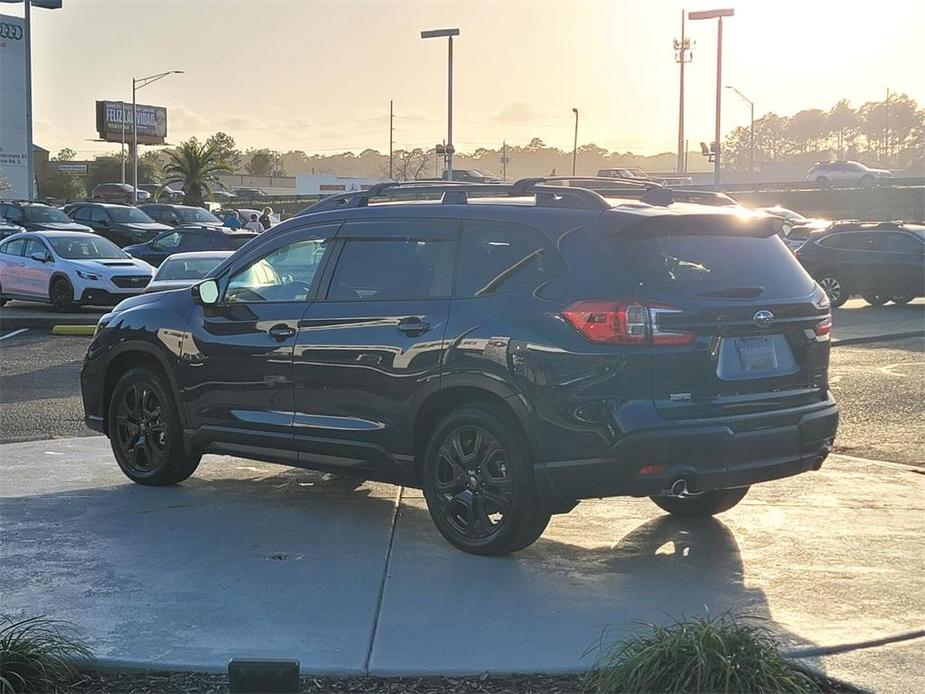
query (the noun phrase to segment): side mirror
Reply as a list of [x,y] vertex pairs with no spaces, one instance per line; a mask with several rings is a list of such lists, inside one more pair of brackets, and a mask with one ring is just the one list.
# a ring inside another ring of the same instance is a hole
[[45,253],[39,252],[35,252],[30,255],[30,259],[40,262],[45,263],[49,261],[49,257]]
[[208,279],[192,287],[192,292],[193,298],[203,305],[213,305],[217,303],[219,296],[219,288],[217,282],[213,279]]

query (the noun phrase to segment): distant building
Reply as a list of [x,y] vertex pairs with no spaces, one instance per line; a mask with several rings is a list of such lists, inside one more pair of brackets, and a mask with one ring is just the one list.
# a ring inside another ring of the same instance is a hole
[[332,174],[304,174],[296,174],[296,195],[331,195],[349,192],[356,192],[365,190],[386,179],[372,178],[361,178],[339,177]]

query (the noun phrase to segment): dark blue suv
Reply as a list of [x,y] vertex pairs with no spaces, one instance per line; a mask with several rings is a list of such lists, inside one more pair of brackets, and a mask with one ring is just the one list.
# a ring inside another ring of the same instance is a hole
[[828,298],[781,242],[766,218],[743,217],[740,210],[674,201],[672,192],[655,184],[623,181],[528,179],[508,186],[452,183],[380,184],[369,191],[330,197],[249,242],[192,289],[129,298],[102,318],[83,365],[82,388],[87,424],[109,436],[117,462],[130,479],[151,486],[178,483],[193,474],[203,453],[221,453],[422,487],[433,520],[445,538],[463,551],[501,555],[526,547],[540,536],[553,513],[568,512],[581,498],[648,495],[663,509],[682,516],[706,516],[728,510],[744,497],[750,485],[819,468],[833,444],[839,414],[826,384],[831,322]]

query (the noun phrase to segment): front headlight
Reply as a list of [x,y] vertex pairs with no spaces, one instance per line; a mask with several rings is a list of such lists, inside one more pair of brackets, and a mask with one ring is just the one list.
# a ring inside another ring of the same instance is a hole
[[100,275],[90,272],[80,270],[76,271],[78,276],[86,280],[93,281],[97,281],[100,279]]

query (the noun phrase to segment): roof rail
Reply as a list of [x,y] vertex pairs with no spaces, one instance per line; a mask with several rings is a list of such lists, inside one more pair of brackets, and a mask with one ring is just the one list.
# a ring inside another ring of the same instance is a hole
[[[609,193],[613,196],[630,196],[637,197],[633,194],[639,192],[638,198],[641,202],[652,205],[661,206],[668,206],[674,201],[671,190],[654,181],[650,181],[625,177],[567,176],[549,176],[521,179],[513,184],[514,190],[525,190],[530,187],[540,186],[552,190],[561,191],[570,190],[574,191],[585,190],[605,199]],[[584,183],[591,183],[593,186],[574,186],[542,185],[557,181]],[[599,184],[612,184],[630,185],[630,190],[619,188],[605,188]]]
[[624,183],[647,189],[652,189],[665,188],[662,185],[654,181],[628,177],[573,176],[546,176],[521,179],[513,184],[515,187],[519,185],[533,185],[558,181],[569,181],[599,183]]

